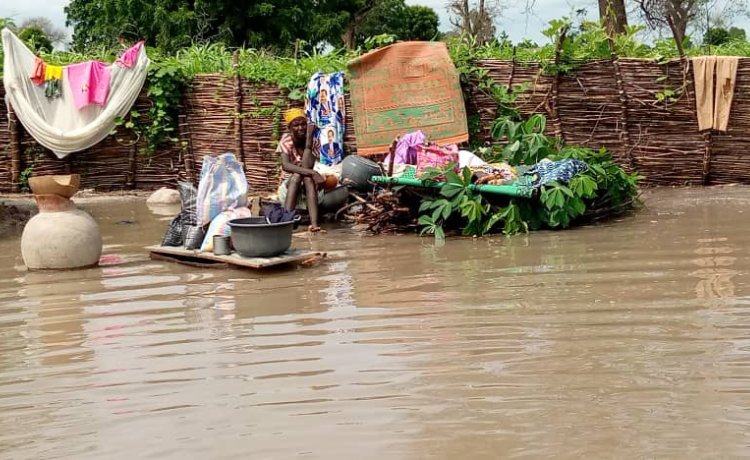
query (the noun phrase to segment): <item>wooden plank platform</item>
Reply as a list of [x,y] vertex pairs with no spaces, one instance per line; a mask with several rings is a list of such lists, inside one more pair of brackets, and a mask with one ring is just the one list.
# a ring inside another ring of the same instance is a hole
[[167,260],[203,268],[227,268],[231,266],[238,267],[260,269],[289,263],[313,261],[326,257],[325,253],[292,249],[279,256],[268,258],[249,258],[243,257],[233,251],[230,255],[218,256],[210,252],[201,252],[197,250],[189,250],[182,247],[172,247],[153,245],[145,248],[151,255],[152,259]]

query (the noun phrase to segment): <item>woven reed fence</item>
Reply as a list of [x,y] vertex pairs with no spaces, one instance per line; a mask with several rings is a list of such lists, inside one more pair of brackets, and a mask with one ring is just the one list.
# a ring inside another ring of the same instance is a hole
[[[516,105],[524,116],[543,112],[548,118],[547,133],[562,136],[568,144],[578,144],[597,149],[603,146],[612,151],[618,163],[644,175],[648,183],[660,185],[678,185],[750,183],[750,157],[747,153],[750,142],[750,59],[742,58],[739,64],[728,132],[698,132],[692,71],[689,61],[673,60],[661,63],[647,60],[626,59],[584,63],[569,75],[543,75],[540,66],[535,64],[517,64],[507,61],[481,61],[478,66],[488,69],[490,77],[499,83],[516,85],[527,81],[531,87],[517,99]],[[489,128],[496,115],[495,105],[489,98],[474,89],[468,99],[469,111],[479,115],[482,135],[489,140]],[[667,90],[675,91],[675,102],[659,101],[657,96]]]
[[[519,85],[528,81],[529,89],[520,95],[515,103],[524,117],[539,112],[548,117],[547,134],[562,136],[568,144],[579,144],[597,149],[603,146],[612,151],[619,164],[639,171],[649,183],[663,185],[750,183],[750,87],[750,59],[740,59],[728,133],[698,132],[690,61],[673,60],[661,63],[645,60],[623,59],[585,63],[566,75],[545,75],[539,64],[492,60],[479,61],[477,66],[489,70],[489,77],[502,84]],[[275,190],[278,180],[279,165],[274,146],[282,131],[281,114],[286,108],[302,103],[290,101],[275,84],[250,82],[242,78],[222,75],[201,75],[194,78],[183,100],[179,120],[179,143],[148,156],[139,153],[143,140],[134,141],[124,129],[92,148],[60,160],[33,140],[4,108],[0,110],[0,192],[18,192],[25,177],[44,174],[81,173],[83,187],[102,191],[156,188],[175,185],[178,180],[198,181],[203,156],[233,152],[244,165],[251,191],[258,193]],[[497,103],[472,84],[465,88],[467,112],[478,119],[479,139],[490,140],[489,131],[497,112]],[[347,98],[347,127],[345,143],[352,152],[356,152],[356,141]],[[657,101],[657,95],[668,89],[676,92],[676,102]],[[149,102],[143,92],[135,108],[145,115]]]

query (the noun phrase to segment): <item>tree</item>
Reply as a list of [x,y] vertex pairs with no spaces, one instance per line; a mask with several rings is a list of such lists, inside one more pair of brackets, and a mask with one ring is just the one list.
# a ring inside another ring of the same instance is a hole
[[452,16],[450,21],[458,33],[468,35],[474,37],[479,44],[484,44],[494,39],[495,35],[495,20],[500,14],[500,3],[496,0],[478,0],[479,4],[475,7],[470,6],[469,0],[449,0],[447,7]]
[[744,29],[732,27],[728,30],[722,27],[714,27],[709,29],[703,38],[703,45],[717,46],[734,41],[746,41],[746,33]]
[[604,22],[607,32],[611,36],[617,34],[621,34],[625,33],[627,24],[627,15],[624,0],[598,0],[599,12],[600,19]]
[[341,37],[344,47],[348,49],[353,49],[355,48],[357,32],[367,18],[370,12],[375,8],[377,4],[375,0],[368,0],[363,3],[359,9],[348,13],[349,17],[343,33]]
[[59,45],[63,43],[67,37],[67,32],[61,28],[55,27],[51,20],[45,17],[39,16],[25,19],[20,24],[19,29],[25,29],[31,27],[42,30],[53,45]]
[[33,50],[37,53],[41,51],[51,52],[53,49],[53,45],[42,29],[35,27],[27,27],[20,30],[17,37],[24,42]]
[[666,29],[671,30],[672,34],[680,43],[684,42],[689,26],[698,34],[708,34],[710,29],[717,28],[728,29],[733,21],[741,17],[749,17],[747,0],[633,0],[646,24],[653,30],[661,30]]
[[332,11],[326,6],[334,0],[275,0],[271,3],[263,0],[153,0],[146,2],[133,2],[129,0],[73,0],[65,9],[67,17],[67,26],[74,26],[73,45],[76,50],[82,51],[92,46],[116,46],[120,37],[132,42],[139,39],[145,40],[148,45],[157,47],[168,53],[196,42],[213,41],[232,46],[266,47],[280,49],[290,49],[297,38],[312,42],[341,30],[347,12],[340,10]]
[[298,38],[314,45],[324,42],[337,46],[343,44],[351,49],[356,45],[358,33],[373,10],[381,4],[392,0],[224,0],[151,0],[147,2],[133,2],[129,0],[73,0],[65,9],[68,25],[74,27],[73,44],[76,50],[82,51],[91,46],[116,46],[120,36],[131,42],[142,38],[150,45],[169,53],[196,42],[212,41],[221,42],[229,46],[244,46],[282,50],[290,50]]
[[403,40],[431,40],[440,38],[439,27],[439,16],[432,8],[416,5],[408,5],[404,11],[404,17],[402,26],[397,36]]
[[[184,1],[168,2],[164,0],[155,0],[147,2],[128,2],[124,0],[72,0],[65,10],[67,16],[66,25],[75,27],[72,39],[74,49],[82,52],[95,46],[116,47],[120,36],[129,41],[145,40],[148,45],[160,48],[168,52],[190,44],[194,37],[198,38],[198,23],[195,11]],[[217,33],[219,28],[213,23],[212,32]]]
[[[721,28],[730,32],[737,20],[750,17],[747,0],[700,0],[698,7],[698,13],[693,25],[697,32],[704,35],[714,28]],[[741,33],[742,29],[735,28],[735,33]]]
[[730,41],[730,37],[729,33],[725,28],[710,28],[703,38],[703,45],[717,46],[721,45]]
[[635,0],[643,18],[649,27],[653,29],[662,29],[668,27],[671,31],[676,41],[681,45],[685,40],[687,30],[688,26],[698,15],[699,0]]
[[731,27],[728,31],[730,41],[740,41],[744,42],[747,41],[746,38],[746,32],[744,29],[736,27]]
[[436,12],[429,7],[405,5],[404,0],[384,0],[379,3],[366,17],[358,29],[355,46],[363,44],[365,39],[384,34],[389,34],[400,40],[431,40],[439,36],[439,18]]

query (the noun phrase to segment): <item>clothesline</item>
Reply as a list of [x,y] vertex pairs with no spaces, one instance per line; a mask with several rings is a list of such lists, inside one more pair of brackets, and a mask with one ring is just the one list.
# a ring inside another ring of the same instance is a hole
[[[111,77],[111,72],[108,65],[98,60],[93,60],[61,66],[48,64],[41,58],[36,56],[30,78],[36,85],[45,87],[45,95],[48,99],[62,96],[62,81],[65,74],[73,96],[75,106],[79,111],[91,103],[103,106],[106,102],[109,92]],[[138,52],[143,45],[144,41],[140,41],[127,50],[115,61],[116,65],[126,68],[133,68]]]
[[2,31],[4,54],[4,83],[7,101],[12,106],[25,129],[42,145],[53,151],[61,159],[68,154],[89,148],[102,140],[115,128],[117,118],[125,116],[135,102],[145,81],[149,62],[142,41],[127,50],[114,64],[108,65],[99,61],[90,61],[62,66],[49,65],[39,58],[14,34],[7,28]]

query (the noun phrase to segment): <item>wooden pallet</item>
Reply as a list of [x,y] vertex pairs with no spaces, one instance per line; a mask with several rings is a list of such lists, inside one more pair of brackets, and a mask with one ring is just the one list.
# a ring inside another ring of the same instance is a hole
[[197,250],[189,250],[182,247],[171,247],[155,245],[144,248],[149,252],[152,259],[170,261],[201,268],[227,268],[232,267],[261,269],[285,264],[298,263],[305,265],[311,265],[326,257],[326,253],[291,249],[279,256],[267,258],[251,258],[243,257],[233,251],[230,255],[219,256],[209,252],[201,252]]

